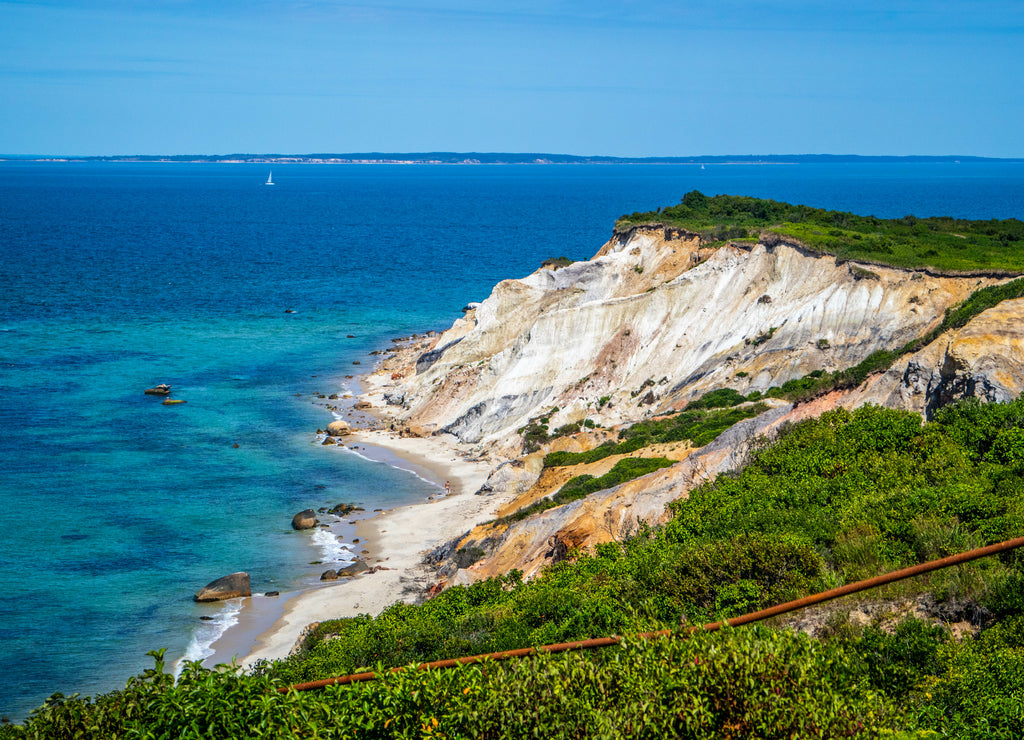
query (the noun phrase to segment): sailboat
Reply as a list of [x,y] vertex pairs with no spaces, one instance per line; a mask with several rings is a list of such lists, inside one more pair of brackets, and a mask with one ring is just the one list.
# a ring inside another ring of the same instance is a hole
[[264,185],[274,185],[274,184],[272,180],[272,171],[268,174],[268,178]]

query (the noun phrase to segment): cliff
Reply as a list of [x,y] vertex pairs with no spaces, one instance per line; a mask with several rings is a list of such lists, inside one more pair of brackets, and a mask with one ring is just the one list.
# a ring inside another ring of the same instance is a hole
[[[728,387],[747,395],[817,371],[836,371],[856,365],[877,350],[895,350],[940,325],[945,311],[981,288],[1007,280],[996,275],[949,275],[840,260],[774,237],[755,244],[728,243],[710,249],[697,233],[649,224],[613,236],[591,260],[557,268],[543,268],[522,279],[501,281],[486,300],[469,308],[446,332],[392,354],[375,376],[366,397],[381,411],[385,423],[409,435],[450,434],[470,454],[500,463],[481,493],[500,491],[513,497],[498,517],[513,513],[557,491],[571,476],[605,474],[621,456],[582,466],[543,468],[543,454],[556,449],[587,450],[616,435],[615,429],[679,410],[706,392]],[[517,521],[485,523],[434,552],[430,559],[450,585],[519,569],[528,576],[577,549],[628,536],[644,523],[654,525],[666,518],[666,504],[685,496],[695,484],[742,464],[749,448],[784,422],[799,420],[839,405],[854,406],[869,402],[912,409],[924,414],[953,398],[974,394],[993,401],[1015,397],[1024,385],[1024,357],[1020,321],[1024,299],[997,306],[870,379],[862,387],[797,405],[775,400],[769,411],[740,423],[700,450],[680,443],[637,451],[629,456],[668,457],[673,466]],[[550,439],[558,427],[585,419],[599,430]],[[532,454],[523,432],[533,429],[543,447]]]
[[702,249],[699,236],[655,227],[634,229],[607,242],[593,259],[558,269],[542,269],[525,278],[500,282],[489,297],[443,333],[413,367],[404,367],[400,379],[383,378],[369,398],[390,407],[396,420],[424,433],[447,432],[470,444],[498,445],[509,453],[515,452],[517,430],[541,415],[549,418],[550,429],[588,417],[603,426],[626,423],[679,407],[707,390],[728,386],[745,393],[764,390],[815,370],[836,370],[856,364],[875,350],[899,347],[940,323],[944,310],[996,278],[952,277],[840,261],[784,243]]

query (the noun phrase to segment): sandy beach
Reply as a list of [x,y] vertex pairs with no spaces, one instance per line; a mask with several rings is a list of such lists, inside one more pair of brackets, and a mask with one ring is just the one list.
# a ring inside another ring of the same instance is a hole
[[[260,635],[251,651],[238,662],[246,667],[261,659],[272,660],[287,657],[308,624],[334,618],[350,617],[365,613],[375,615],[397,601],[416,599],[431,582],[430,573],[421,566],[422,557],[431,549],[470,529],[476,523],[491,518],[504,502],[504,497],[475,495],[491,471],[491,464],[463,459],[454,437],[446,436],[422,438],[402,437],[381,431],[359,431],[344,439],[347,446],[359,445],[361,453],[373,459],[384,459],[401,468],[405,461],[417,475],[425,472],[439,484],[439,495],[432,501],[392,509],[358,521],[356,531],[367,564],[379,570],[327,586],[300,593],[283,602],[283,611],[274,623]],[[443,481],[451,482],[452,495],[444,496]],[[224,646],[215,646],[220,654]]]

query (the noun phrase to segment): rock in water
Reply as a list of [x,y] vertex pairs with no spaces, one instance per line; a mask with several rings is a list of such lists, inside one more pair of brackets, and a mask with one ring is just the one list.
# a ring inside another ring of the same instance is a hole
[[171,391],[171,386],[167,384],[159,384],[159,385],[144,390],[145,395],[150,395],[167,396]]
[[247,597],[251,595],[250,575],[245,572],[237,572],[218,579],[210,583],[195,594],[193,599],[197,602],[206,602],[222,600],[238,597]]
[[183,404],[187,401],[180,399],[176,399],[166,398],[162,401],[162,405],[172,405]]
[[346,436],[350,434],[351,430],[350,426],[347,422],[339,420],[331,422],[327,427],[326,432],[329,436],[338,437]]
[[293,529],[299,530],[312,529],[317,523],[316,512],[312,509],[308,509],[298,513],[293,517],[292,524]]

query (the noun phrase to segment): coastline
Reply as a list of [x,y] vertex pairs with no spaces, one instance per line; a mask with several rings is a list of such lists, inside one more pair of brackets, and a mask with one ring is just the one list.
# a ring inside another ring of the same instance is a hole
[[[347,447],[358,445],[360,454],[427,478],[440,487],[434,500],[397,507],[354,521],[363,561],[376,571],[327,585],[300,591],[277,603],[272,611],[278,615],[267,629],[268,616],[251,616],[245,628],[251,648],[230,636],[244,621],[213,644],[212,662],[227,662],[243,650],[249,651],[237,662],[247,668],[259,661],[286,658],[311,623],[368,613],[375,616],[395,602],[416,600],[431,583],[431,572],[422,566],[422,557],[431,549],[467,531],[478,522],[491,517],[505,502],[505,496],[475,496],[492,470],[489,463],[466,460],[454,437],[401,437],[384,431],[358,430],[344,439]],[[452,482],[452,495],[443,495],[444,480]],[[253,641],[251,636],[256,629],[262,629]]]

